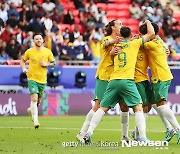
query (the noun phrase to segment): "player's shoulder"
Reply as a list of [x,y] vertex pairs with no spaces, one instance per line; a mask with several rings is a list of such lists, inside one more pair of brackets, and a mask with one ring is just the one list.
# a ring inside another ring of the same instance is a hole
[[108,40],[112,40],[113,38],[110,36],[106,36],[104,37],[103,37],[102,41]]
[[52,52],[49,48],[43,47],[43,51],[48,52]]

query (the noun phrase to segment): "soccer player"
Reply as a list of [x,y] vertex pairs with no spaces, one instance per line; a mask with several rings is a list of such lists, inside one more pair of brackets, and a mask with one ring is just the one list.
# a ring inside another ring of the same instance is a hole
[[[84,142],[83,138],[87,132],[88,129],[92,118],[95,112],[99,109],[100,105],[100,101],[101,101],[103,97],[109,81],[111,73],[113,72],[113,62],[110,55],[110,51],[112,50],[114,44],[119,42],[122,38],[120,38],[120,29],[122,25],[122,22],[119,20],[112,20],[112,21],[108,23],[108,24],[105,28],[105,36],[101,42],[101,51],[102,59],[97,70],[96,75],[96,84],[94,98],[95,104],[92,109],[91,109],[87,115],[83,125],[80,131],[77,135],[76,137],[80,142]],[[128,135],[128,126],[129,116],[128,107],[124,104],[122,102],[121,106],[122,114],[121,112],[122,130],[122,140],[129,140]]]
[[[174,128],[176,132],[177,138],[177,144],[180,144],[180,126],[173,112],[166,104],[168,94],[168,90],[172,79],[173,79],[170,69],[168,65],[167,60],[166,48],[163,41],[158,37],[157,36],[152,39],[152,40],[144,44],[145,49],[147,49],[149,63],[152,76],[151,80],[152,82],[154,94],[155,102],[159,111],[170,123]],[[140,33],[145,34],[146,34],[147,30],[147,29],[146,25],[142,25],[140,28]],[[159,28],[157,24],[153,23],[154,30],[156,35],[157,35]],[[170,141],[173,136],[174,132],[173,132],[167,137],[166,141]]]
[[[26,73],[27,75],[28,82],[28,86],[30,93],[30,97],[31,101],[30,108],[27,109],[27,110],[32,116],[32,120],[34,121],[34,125],[35,129],[39,128],[40,125],[38,119],[38,102],[39,104],[42,100],[42,96],[44,92],[45,87],[47,78],[47,68],[48,66],[53,67],[55,66],[55,60],[51,51],[43,46],[43,42],[44,42],[42,35],[39,33],[36,34],[35,33],[33,37],[34,41],[34,46],[26,51],[24,55],[22,57],[20,63],[23,73]],[[29,69],[26,68],[25,63],[28,59],[29,63]]]
[[89,143],[93,134],[93,132],[96,127],[99,123],[104,114],[111,108],[115,106],[121,99],[123,99],[127,105],[127,106],[132,107],[135,113],[135,119],[136,125],[139,131],[140,136],[139,140],[147,141],[145,129],[145,121],[142,109],[142,101],[134,81],[135,63],[136,65],[137,55],[140,47],[144,42],[149,41],[149,40],[154,34],[154,30],[149,20],[148,22],[148,19],[145,23],[147,24],[148,29],[148,33],[141,38],[130,41],[130,39],[131,31],[129,27],[121,27],[120,32],[121,36],[125,39],[123,43],[115,46],[112,50],[116,50],[116,47],[120,46],[120,50],[122,51],[118,54],[114,56],[114,70],[112,74],[111,73],[110,81],[104,94],[103,100],[100,103],[100,107],[93,116],[88,130],[86,136],[85,134],[84,139],[85,143]]

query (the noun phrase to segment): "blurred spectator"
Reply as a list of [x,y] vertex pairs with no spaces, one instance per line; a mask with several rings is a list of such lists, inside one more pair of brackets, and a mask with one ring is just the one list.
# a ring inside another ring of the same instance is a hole
[[20,54],[23,55],[27,49],[31,48],[32,46],[31,47],[31,42],[29,40],[25,42],[22,47],[21,52]]
[[31,24],[30,22],[29,29],[29,30],[35,32],[33,33],[38,33],[39,32],[43,34],[44,33],[44,29],[45,29],[42,23],[41,22],[41,17],[40,16],[36,16],[34,20],[33,20]]
[[5,51],[7,44],[6,42],[1,39],[0,40],[0,51],[4,50]]
[[106,12],[104,11],[102,7],[98,7],[98,14],[96,16],[96,20],[99,21],[99,18],[102,17],[102,23],[106,25],[108,22],[106,15]]
[[7,24],[9,24],[10,25],[12,29],[17,28],[19,22],[16,17],[15,14],[12,13],[6,23]]
[[44,26],[46,30],[50,31],[53,25],[52,20],[50,18],[50,14],[49,13],[45,13],[44,17],[41,18],[41,22]]
[[159,10],[155,9],[154,13],[151,17],[152,22],[159,24],[157,25],[161,24],[161,18],[159,14],[158,15],[158,11]]
[[10,58],[14,60],[18,60],[20,55],[20,47],[18,43],[17,43],[15,39],[12,39],[7,43],[6,52],[9,56]]
[[140,8],[144,11],[145,10],[147,10],[148,14],[153,14],[154,12],[154,10],[150,5],[148,1],[145,1],[144,5]]
[[2,19],[0,17],[0,36],[4,30],[4,23]]
[[174,42],[173,47],[176,52],[176,53],[180,54],[180,35],[178,36],[176,36]]
[[30,47],[34,46],[33,45],[33,33],[34,32],[30,31],[27,33],[27,37],[23,40],[23,44],[26,44],[28,41],[30,43]]
[[93,58],[94,61],[99,62],[100,62],[101,58],[101,40],[99,36],[96,32],[97,31],[93,30],[89,38],[90,48],[92,52]]
[[9,42],[11,38],[10,39],[11,35],[11,29],[10,25],[7,24],[4,31],[2,32],[1,37],[3,41],[8,42]]
[[103,23],[103,18],[101,16],[98,21],[96,23],[96,27],[98,28],[102,28],[106,25]]
[[54,30],[53,41],[57,44],[64,42],[63,41],[63,36],[60,29],[58,27]]
[[166,16],[164,19],[162,27],[164,31],[165,36],[166,36],[172,33],[172,24],[173,26],[172,18],[170,16]]
[[129,9],[131,17],[136,19],[140,19],[140,18],[142,15],[141,9],[139,7],[136,3],[136,2],[133,1],[132,4]]
[[98,10],[96,4],[95,5],[94,0],[90,0],[89,4],[86,5],[86,12],[88,12],[88,8],[90,7],[92,12],[95,14],[96,17],[98,14]]
[[45,1],[42,5],[42,7],[45,12],[49,12],[49,13],[53,12],[54,7],[55,9],[55,4],[49,0],[45,0]]
[[52,21],[57,21],[55,22],[59,24],[60,23],[61,23],[63,16],[63,14],[60,14],[57,8],[55,8],[54,11],[53,15],[51,17]]
[[22,3],[22,0],[8,0],[9,5],[11,3],[15,3],[13,4],[17,7],[21,7]]
[[0,60],[5,60],[9,59],[9,55],[4,51],[6,50],[1,50],[0,53]]
[[168,49],[170,50],[170,53],[168,57],[168,61],[176,61],[178,58],[176,54],[176,52],[173,48],[172,45],[168,45]]
[[56,7],[58,11],[60,16],[62,16],[64,12],[64,7],[65,6],[61,5],[61,0],[56,0]]
[[43,16],[41,9],[37,6],[39,5],[33,4],[32,6],[32,10],[30,14],[31,14],[31,18],[30,16],[31,20],[31,23],[33,19],[37,17],[37,16],[42,17],[42,14]]
[[86,11],[85,4],[84,6],[83,0],[71,0],[74,2],[75,8],[84,12]]
[[64,17],[64,23],[66,24],[70,24],[70,25],[74,24],[74,17],[71,10],[68,10],[66,15]]
[[22,11],[20,13],[20,19],[21,21],[26,20],[24,21],[29,22],[31,18],[31,12],[29,7],[25,4],[23,4],[22,9]]
[[73,32],[71,32],[69,36],[70,42],[72,42],[73,43],[75,39],[81,35],[79,29],[78,25],[76,25]]
[[8,18],[8,14],[6,9],[5,8],[5,3],[1,3],[0,10],[0,18],[5,22],[6,22]]
[[70,32],[69,28],[66,27],[63,33],[62,32],[63,37],[66,36],[68,36],[69,39]]
[[14,14],[17,20],[19,19],[19,14],[14,3],[12,1],[10,4],[10,9],[6,12],[8,13],[8,17],[12,16],[10,15],[13,14]]

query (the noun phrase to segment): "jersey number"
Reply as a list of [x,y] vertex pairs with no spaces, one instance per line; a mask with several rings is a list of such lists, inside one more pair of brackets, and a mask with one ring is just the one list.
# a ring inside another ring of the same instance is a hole
[[126,64],[126,53],[121,51],[118,55],[118,59],[120,63],[119,68],[123,68]]

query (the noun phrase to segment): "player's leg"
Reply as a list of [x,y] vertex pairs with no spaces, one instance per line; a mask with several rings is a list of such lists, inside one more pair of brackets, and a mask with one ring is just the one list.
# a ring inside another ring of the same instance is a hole
[[38,110],[37,106],[38,98],[39,91],[38,87],[38,83],[34,81],[30,80],[28,82],[28,86],[30,93],[31,104],[30,105],[30,109],[32,116],[33,122],[34,120],[34,125],[35,129],[39,127],[38,116]]
[[156,111],[160,117],[165,127],[166,128],[164,141],[170,141],[173,136],[175,135],[175,131],[170,123],[162,114],[157,107],[156,103],[155,105],[154,103],[152,106]]
[[108,84],[108,82],[103,80],[98,79],[96,80],[96,84],[94,98],[95,103],[91,110],[90,110],[86,116],[86,118],[80,131],[77,135],[76,137],[78,141],[82,142],[84,141],[83,138],[85,135],[88,129],[92,118],[95,112],[99,109],[100,105],[100,100],[102,100],[103,96]]
[[104,94],[103,100],[102,100],[100,104],[100,108],[96,111],[92,118],[91,123],[90,121],[90,125],[86,134],[84,137],[84,139],[85,143],[89,143],[92,137],[94,131],[97,126],[106,112],[111,108],[115,106],[119,100],[118,90],[115,88],[119,88],[118,85],[118,81],[113,80],[111,81],[110,81],[108,85],[105,93]]
[[124,103],[126,102],[122,102],[120,103],[119,103],[121,111],[120,115],[122,130],[122,139],[120,140],[124,140],[129,141],[130,139],[128,136],[129,122],[129,107]]
[[[165,82],[159,81],[157,83],[153,84],[153,88],[155,92],[155,101],[157,105],[157,107],[161,113],[170,123],[173,127],[177,133],[178,140],[177,144],[180,144],[180,126],[173,112],[169,107],[169,106],[166,105],[167,95],[168,97],[168,90],[171,82],[170,80]],[[173,136],[170,136],[171,138],[168,138],[167,141],[170,141],[171,139]]]
[[[146,81],[138,82],[137,81],[136,86],[139,93],[142,99],[143,104],[142,108],[143,106],[143,110],[145,121],[145,123],[148,115],[148,108],[150,101],[150,96],[151,98],[150,94],[151,88],[150,84],[148,80],[144,80]],[[131,134],[131,135],[136,141],[136,138],[139,138],[139,133],[137,128],[136,126],[134,130]]]
[[135,119],[136,127],[138,128],[139,134],[140,139],[139,137],[139,139],[143,140],[147,140],[146,133],[146,127],[145,120],[143,112],[142,103],[141,97],[134,82],[135,81],[129,80],[124,80],[124,83],[121,84],[124,84],[124,90],[122,87],[121,91],[124,100],[127,105],[127,106],[132,107],[134,112],[135,112]]

